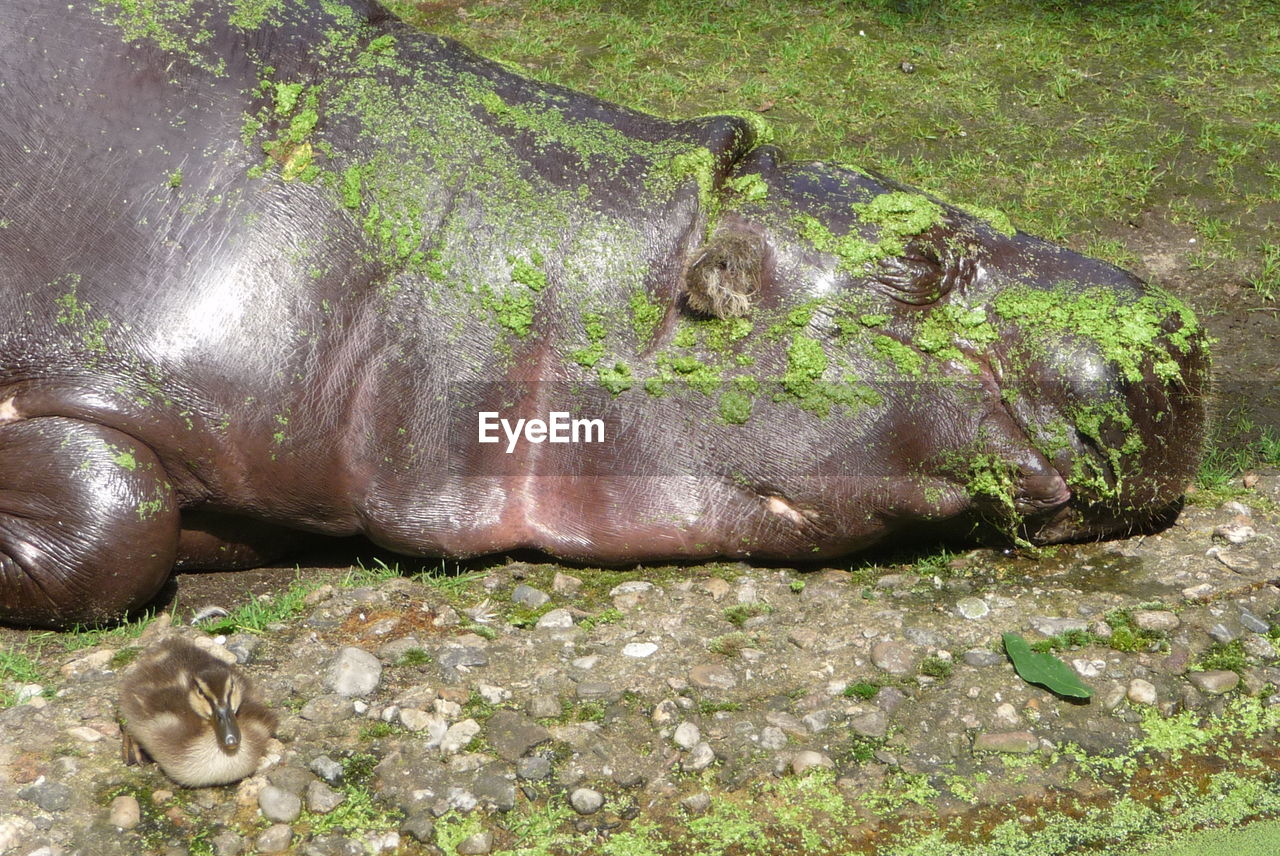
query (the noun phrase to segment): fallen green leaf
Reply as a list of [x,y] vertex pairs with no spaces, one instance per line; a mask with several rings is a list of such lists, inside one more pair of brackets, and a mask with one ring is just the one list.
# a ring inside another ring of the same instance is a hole
[[1030,683],[1040,685],[1060,696],[1087,699],[1091,697],[1092,691],[1080,681],[1073,670],[1059,658],[1051,654],[1033,652],[1025,639],[1017,633],[1007,632],[1002,637],[1005,650],[1020,677]]

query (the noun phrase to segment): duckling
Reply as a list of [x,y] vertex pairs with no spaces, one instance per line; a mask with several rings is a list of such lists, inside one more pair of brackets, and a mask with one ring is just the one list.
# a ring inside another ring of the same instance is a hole
[[149,756],[177,783],[191,788],[231,783],[254,773],[277,724],[277,716],[254,697],[252,684],[243,673],[176,635],[159,642],[144,652],[122,677],[119,708],[123,717],[123,758],[125,765],[144,762]]

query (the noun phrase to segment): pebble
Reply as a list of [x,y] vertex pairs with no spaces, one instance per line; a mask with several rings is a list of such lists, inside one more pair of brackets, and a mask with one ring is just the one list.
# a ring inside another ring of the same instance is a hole
[[762,748],[773,751],[779,750],[783,748],[787,745],[788,739],[782,729],[776,726],[767,726],[761,730],[760,739],[760,744]]
[[672,739],[675,745],[685,750],[692,750],[701,740],[701,732],[696,724],[689,722],[683,722],[675,729]]
[[287,824],[297,819],[301,812],[302,804],[301,799],[295,794],[274,785],[268,785],[259,792],[258,803],[263,816],[270,821]]
[[34,832],[35,827],[30,821],[22,817],[7,817],[0,821],[0,853],[7,854],[13,848]]
[[984,649],[971,649],[963,653],[962,658],[965,664],[979,668],[999,665],[1006,662],[1007,658],[1004,654]]
[[511,691],[504,688],[485,683],[480,683],[477,688],[478,693],[484,701],[492,705],[499,705],[513,697]]
[[287,824],[279,823],[269,827],[256,838],[256,849],[262,853],[280,853],[289,848],[293,835],[291,828]]
[[516,765],[516,775],[522,779],[532,781],[541,781],[546,779],[550,776],[552,769],[550,760],[537,755],[521,758]]
[[110,805],[109,823],[114,826],[125,830],[135,828],[141,821],[141,811],[139,803],[135,797],[128,795],[121,795],[113,799]]
[[710,808],[711,802],[711,795],[704,791],[693,794],[686,797],[681,800],[681,806],[687,811],[692,814],[702,814]]
[[602,808],[604,804],[604,797],[599,792],[589,788],[577,788],[570,795],[569,800],[573,809],[580,814],[585,815],[593,814]]
[[520,584],[515,587],[511,597],[512,601],[528,608],[535,609],[549,602],[551,598],[549,594],[526,584]]
[[214,836],[211,840],[214,856],[239,856],[245,850],[245,841],[240,835],[229,829],[225,829],[220,833]]
[[551,735],[549,731],[529,718],[517,712],[509,710],[498,710],[490,717],[485,726],[485,734],[486,738],[498,756],[509,762],[514,762],[535,747],[551,740]]
[[347,798],[345,794],[332,788],[320,781],[312,781],[306,786],[305,799],[308,810],[320,814],[326,814],[341,805]]
[[329,665],[324,678],[325,686],[333,692],[346,697],[361,697],[372,693],[377,687],[381,679],[382,667],[376,656],[360,648],[348,646],[339,650]]
[[76,726],[66,730],[68,734],[85,743],[96,743],[103,739],[104,735],[96,729],[86,726]]
[[708,742],[703,741],[694,746],[687,757],[682,760],[681,768],[686,771],[698,771],[708,768],[715,760],[714,751]]
[[1184,599],[1193,601],[1207,599],[1211,597],[1215,587],[1209,583],[1203,583],[1192,586],[1183,589],[1181,593]]
[[610,700],[620,694],[609,683],[584,681],[576,685],[576,695],[579,699],[588,701],[601,700]]
[[959,614],[966,619],[975,620],[985,617],[990,612],[990,608],[986,602],[980,598],[976,597],[965,597],[957,601],[956,607]]
[[714,577],[701,583],[701,587],[711,597],[713,601],[719,601],[729,592],[731,587],[727,581],[717,577]]
[[1199,690],[1210,695],[1220,695],[1229,692],[1237,687],[1241,681],[1237,672],[1224,670],[1209,670],[1200,672],[1190,672],[1187,677],[1190,682]]
[[482,856],[491,852],[493,844],[493,835],[491,831],[486,830],[471,835],[461,840],[456,847],[456,853],[460,856]]
[[1225,645],[1235,640],[1239,634],[1225,624],[1220,622],[1209,628],[1209,635],[1217,642]]
[[481,726],[473,719],[466,719],[449,727],[440,744],[440,749],[443,754],[449,755],[458,753],[468,745],[481,732]]
[[714,689],[727,690],[736,687],[737,679],[733,672],[723,665],[715,664],[702,664],[693,667],[690,671],[689,676],[690,683],[704,689]]
[[654,583],[642,580],[634,580],[621,583],[610,590],[609,595],[612,598],[630,594],[639,594],[648,592],[654,589]]
[[435,823],[427,811],[417,810],[410,814],[401,825],[401,831],[420,843],[427,844],[433,844],[435,839]]
[[790,764],[793,774],[798,776],[803,775],[810,770],[817,768],[833,769],[835,765],[831,758],[824,754],[813,750],[801,750],[793,756]]
[[1034,617],[1028,622],[1031,629],[1042,634],[1047,637],[1055,636],[1070,631],[1085,631],[1088,627],[1088,622],[1082,619],[1045,617]]
[[574,623],[572,614],[568,609],[562,608],[557,608],[549,611],[540,617],[534,626],[538,629],[565,629],[573,627]]
[[1256,634],[1267,634],[1270,630],[1270,624],[1246,609],[1241,609],[1240,614],[1240,621],[1243,627]]
[[64,811],[71,806],[71,789],[61,782],[49,781],[42,776],[34,783],[18,791],[18,798],[34,803],[42,809],[49,812],[59,812]]
[[646,658],[657,652],[659,645],[649,642],[634,642],[626,644],[622,649],[622,654],[628,657],[640,659]]
[[530,699],[526,706],[527,711],[529,716],[535,719],[553,718],[562,715],[562,704],[557,696],[545,695],[537,695]]
[[855,733],[865,737],[876,739],[886,737],[888,725],[887,715],[880,711],[872,711],[861,716],[855,717],[848,722],[848,727]]
[[1008,753],[1029,754],[1039,748],[1039,741],[1032,733],[1025,731],[1014,732],[983,733],[976,735],[973,747],[974,751],[990,751]]
[[1140,629],[1161,632],[1170,632],[1177,629],[1181,624],[1179,617],[1174,612],[1159,610],[1138,610],[1133,613],[1133,621]]
[[581,587],[583,582],[580,578],[560,572],[556,572],[552,582],[552,588],[553,592],[563,595],[571,595],[576,593]]
[[910,674],[915,671],[917,659],[913,649],[906,644],[894,641],[882,641],[873,646],[871,653],[872,663],[878,668],[891,674],[900,675]]
[[1145,679],[1135,678],[1130,683],[1127,692],[1128,699],[1135,704],[1154,705],[1157,700],[1157,692],[1155,686]]
[[679,719],[680,712],[676,702],[670,699],[664,699],[655,706],[651,716],[651,721],[655,726],[660,728],[671,724]]
[[1236,521],[1216,527],[1213,532],[1213,538],[1224,540],[1233,545],[1240,546],[1248,543],[1258,536],[1254,527],[1245,523]]
[[319,755],[308,765],[309,769],[330,785],[338,785],[343,779],[343,767],[327,755]]

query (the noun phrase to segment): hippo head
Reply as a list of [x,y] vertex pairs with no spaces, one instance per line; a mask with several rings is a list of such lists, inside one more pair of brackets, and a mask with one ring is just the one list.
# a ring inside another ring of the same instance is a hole
[[1205,429],[1208,364],[1205,336],[1186,305],[1113,266],[1016,231],[998,214],[961,208],[850,169],[823,164],[782,164],[774,148],[764,145],[742,159],[727,179],[725,201],[707,240],[686,271],[687,305],[703,314],[782,316],[777,355],[783,396],[828,416],[803,448],[830,450],[815,458],[812,473],[831,481],[838,473],[861,494],[846,510],[898,529],[921,519],[953,523],[967,531],[990,524],[1017,540],[1045,543],[1092,538],[1144,528],[1175,509],[1198,464]]

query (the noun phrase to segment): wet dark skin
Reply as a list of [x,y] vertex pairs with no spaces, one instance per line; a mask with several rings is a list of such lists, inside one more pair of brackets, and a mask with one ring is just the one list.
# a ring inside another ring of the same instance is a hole
[[[995,531],[1034,543],[1100,537],[1146,525],[1174,508],[1198,461],[1208,380],[1204,338],[1185,306],[1117,269],[846,166],[785,162],[757,120],[723,116],[669,122],[524,79],[454,43],[410,30],[375,5],[280,1],[259,19],[213,3],[153,12],[0,0],[0,330],[0,620],[47,627],[102,621],[150,601],[175,568],[247,568],[321,537],[359,534],[403,554],[464,556],[532,547],[566,559],[605,563],[726,556],[797,562],[848,553],[901,533]],[[760,255],[732,265],[755,278],[743,318],[709,319],[688,306],[689,266],[743,248]],[[605,422],[604,443],[477,443],[478,412],[530,419],[561,411]]]

